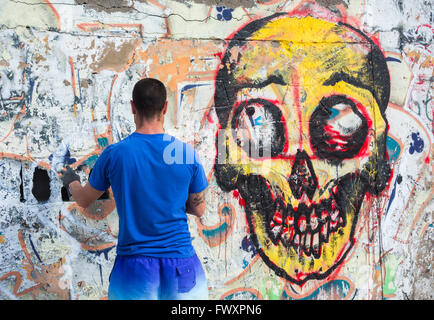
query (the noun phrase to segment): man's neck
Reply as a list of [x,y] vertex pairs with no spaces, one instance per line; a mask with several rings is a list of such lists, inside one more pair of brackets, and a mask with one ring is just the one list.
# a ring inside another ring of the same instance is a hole
[[136,128],[135,132],[145,134],[160,134],[165,132],[163,127],[163,123],[160,121],[154,121],[150,122],[142,121],[141,125],[139,126],[138,127],[136,122]]
[[144,128],[142,127],[143,128],[136,129],[135,132],[143,134],[160,134],[165,133],[164,129],[145,128]]

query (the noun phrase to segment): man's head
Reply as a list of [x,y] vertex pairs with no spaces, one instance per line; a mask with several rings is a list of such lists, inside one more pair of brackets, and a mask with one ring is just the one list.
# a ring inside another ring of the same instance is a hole
[[141,123],[141,120],[150,121],[160,118],[161,114],[164,114],[167,108],[166,98],[167,96],[166,90],[164,84],[160,81],[156,79],[150,78],[145,78],[138,81],[135,85],[133,89],[132,96],[132,104],[133,114],[138,117],[139,122]]
[[323,279],[339,266],[354,245],[359,212],[366,194],[376,195],[385,188],[390,173],[386,153],[387,122],[385,114],[390,92],[390,80],[385,58],[376,44],[359,31],[342,23],[333,23],[308,16],[298,17],[278,14],[251,22],[232,36],[224,55],[216,78],[215,107],[221,128],[217,136],[217,158],[214,169],[218,185],[225,191],[236,190],[245,201],[245,210],[251,238],[263,261],[279,275],[300,285],[310,279]]

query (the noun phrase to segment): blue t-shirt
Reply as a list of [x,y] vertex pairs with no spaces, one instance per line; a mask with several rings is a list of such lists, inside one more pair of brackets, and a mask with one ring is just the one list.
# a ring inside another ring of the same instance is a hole
[[89,182],[92,187],[100,191],[107,190],[111,185],[116,204],[119,220],[119,231],[117,249],[117,254],[122,255],[140,254],[155,257],[165,257],[170,258],[189,257],[195,254],[191,241],[191,237],[188,227],[186,212],[186,202],[190,193],[197,193],[203,191],[209,185],[198,156],[193,147],[167,134],[143,134],[134,132],[122,141],[108,146],[102,153],[93,167]]

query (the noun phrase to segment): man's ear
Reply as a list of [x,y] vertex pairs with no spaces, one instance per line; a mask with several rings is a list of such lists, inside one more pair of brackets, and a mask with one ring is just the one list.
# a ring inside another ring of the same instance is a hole
[[136,115],[137,111],[134,103],[132,100],[130,101],[133,115]]
[[163,109],[163,115],[165,115],[167,111],[168,107],[168,101],[166,101]]

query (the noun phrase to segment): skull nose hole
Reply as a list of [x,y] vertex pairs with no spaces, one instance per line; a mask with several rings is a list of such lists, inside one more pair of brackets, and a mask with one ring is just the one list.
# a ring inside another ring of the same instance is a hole
[[290,177],[288,178],[288,182],[293,195],[296,199],[300,199],[304,192],[311,201],[318,185],[318,181],[316,176],[311,162],[306,152],[298,150],[295,158]]

